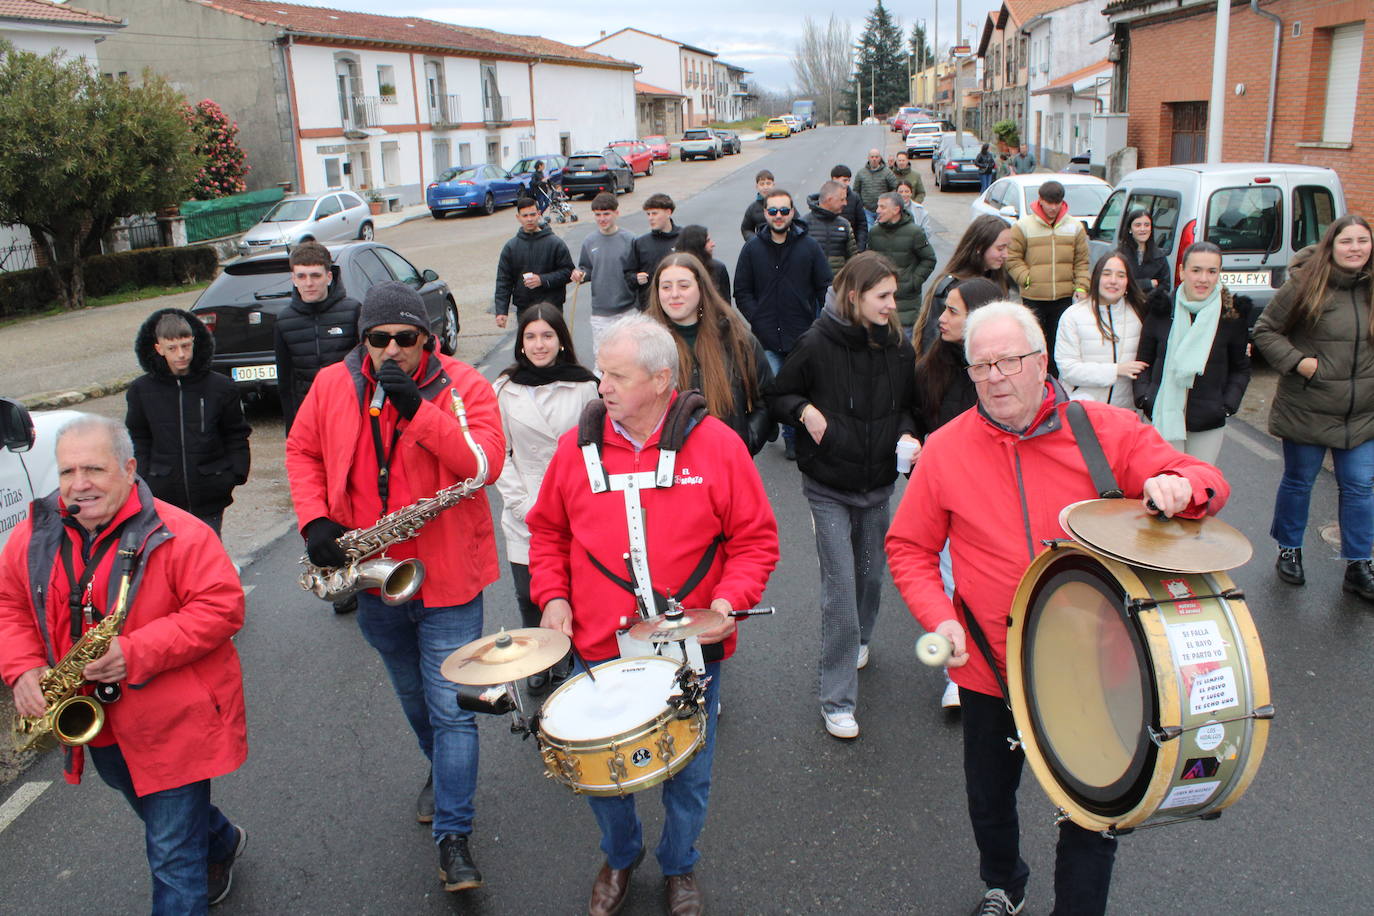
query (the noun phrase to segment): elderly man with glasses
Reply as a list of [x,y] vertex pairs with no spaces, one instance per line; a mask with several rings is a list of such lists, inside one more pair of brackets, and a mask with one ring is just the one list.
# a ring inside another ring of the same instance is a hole
[[[1065,505],[1099,495],[1067,413],[1070,400],[1057,380],[1049,378],[1045,339],[1034,313],[1019,304],[990,303],[968,316],[964,350],[979,403],[933,434],[921,454],[885,541],[890,565],[899,591],[921,624],[951,641],[950,676],[959,686],[964,735],[964,764],[969,813],[980,856],[980,876],[988,889],[974,912],[991,916],[1021,912],[1030,869],[1020,857],[1016,797],[1024,756],[1015,741],[1016,728],[1002,691],[1006,667],[1007,618],[1019,580],[1047,540],[1067,537],[1058,519]],[[1119,487],[1127,498],[1149,500],[1162,515],[1194,518],[1218,512],[1229,496],[1229,486],[1215,467],[1175,450],[1130,411],[1097,402],[1080,402]],[[1105,910],[1117,842],[1066,821],[1059,828],[1055,875],[1055,913],[1100,913]],[[944,594],[938,556],[949,539],[955,585],[955,604]]]
[[[286,465],[295,509],[311,563],[336,568],[348,562],[337,540],[347,530],[371,526],[381,517],[478,475],[480,463],[452,408],[451,390],[463,399],[472,439],[485,457],[487,483],[499,477],[506,449],[496,398],[489,384],[474,368],[437,352],[423,300],[413,288],[393,280],[370,289],[358,314],[362,342],[341,361],[321,369],[300,408],[286,443]],[[358,623],[365,639],[379,652],[409,723],[432,769],[417,803],[416,819],[432,825],[445,891],[479,887],[483,880],[469,852],[477,774],[478,734],[473,714],[458,707],[457,686],[440,676],[440,663],[453,651],[483,634],[483,589],[499,578],[492,517],[485,497],[465,500],[426,523],[415,538],[388,547],[391,560],[420,559],[427,573],[413,598],[392,607],[372,589],[359,594]]]

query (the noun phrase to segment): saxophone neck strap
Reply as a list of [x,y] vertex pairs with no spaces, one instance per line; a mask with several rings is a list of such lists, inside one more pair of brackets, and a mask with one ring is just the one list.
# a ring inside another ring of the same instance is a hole
[[[79,577],[75,572],[73,538],[64,530],[59,546],[59,552],[65,574],[70,587],[68,598],[71,637],[74,641],[80,637],[84,627],[93,625],[105,615],[95,608],[93,579],[105,556],[119,541],[125,523],[121,522],[97,541],[93,550],[88,549],[84,539],[84,531],[77,523],[69,527],[75,527],[77,536],[83,538],[82,558],[85,566]],[[126,559],[126,565],[131,569],[130,560]],[[127,552],[120,551],[121,557]]]

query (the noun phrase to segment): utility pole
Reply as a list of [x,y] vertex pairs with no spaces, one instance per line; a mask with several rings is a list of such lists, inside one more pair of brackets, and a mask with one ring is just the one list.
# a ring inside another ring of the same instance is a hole
[[1230,0],[1218,0],[1217,7],[1211,92],[1209,103],[1206,162],[1217,163],[1222,162],[1222,134],[1224,127],[1224,116],[1226,92],[1226,75],[1229,38]]
[[[955,98],[955,116],[956,146],[961,145],[958,141],[964,128],[962,116],[962,94],[960,82],[962,73],[961,61],[956,60],[953,83]],[[962,46],[962,0],[956,0],[956,31],[955,46]]]
[[934,0],[934,26],[932,42],[932,48],[935,61],[935,82],[936,90],[935,95],[938,95],[939,73],[940,54],[938,37],[939,33],[939,0]]

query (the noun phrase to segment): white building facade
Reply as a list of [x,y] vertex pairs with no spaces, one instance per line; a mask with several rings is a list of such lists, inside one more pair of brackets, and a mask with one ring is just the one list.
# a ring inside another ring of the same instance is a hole
[[645,83],[678,93],[685,97],[684,122],[686,127],[697,127],[713,121],[724,120],[718,113],[718,104],[723,95],[717,88],[715,53],[662,36],[627,27],[598,39],[585,46],[587,50],[638,63],[642,67],[638,78]]
[[1021,29],[1028,39],[1028,99],[1026,140],[1042,166],[1059,169],[1070,157],[1088,152],[1093,115],[1110,110],[1111,64],[1106,59],[1106,41],[1093,44],[1092,39],[1103,33],[1103,12],[1108,0],[1080,0],[1060,4],[1030,19]]

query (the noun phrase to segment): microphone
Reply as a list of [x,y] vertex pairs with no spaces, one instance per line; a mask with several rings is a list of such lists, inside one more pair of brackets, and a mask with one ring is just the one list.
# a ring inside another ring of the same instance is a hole
[[76,516],[80,513],[80,508],[79,504],[73,503],[64,507],[69,516]]
[[383,387],[378,381],[369,409],[369,414],[374,417],[379,416],[385,399],[385,392]]

